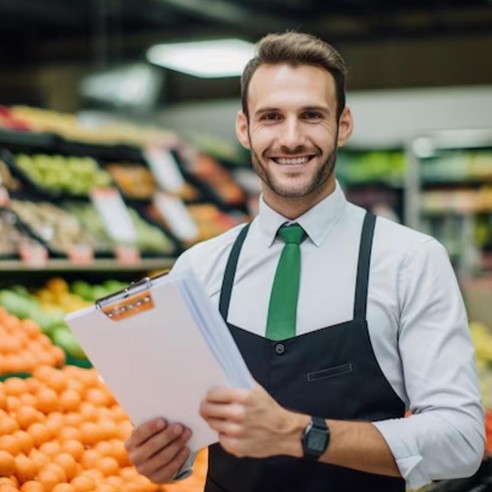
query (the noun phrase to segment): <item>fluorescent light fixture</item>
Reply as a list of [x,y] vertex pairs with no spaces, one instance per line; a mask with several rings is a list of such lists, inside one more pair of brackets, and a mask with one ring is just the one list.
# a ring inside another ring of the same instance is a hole
[[246,64],[254,55],[254,45],[239,39],[223,39],[217,40],[164,44],[152,46],[147,52],[147,58],[151,63],[199,77],[206,78],[216,78],[240,76]]

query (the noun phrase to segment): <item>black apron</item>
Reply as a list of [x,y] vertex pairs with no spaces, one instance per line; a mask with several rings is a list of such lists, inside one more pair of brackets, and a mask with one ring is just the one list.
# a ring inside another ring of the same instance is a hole
[[[373,421],[404,417],[405,406],[384,376],[376,359],[370,340],[366,318],[368,281],[375,217],[367,212],[363,225],[359,253],[353,320],[320,329],[280,341],[273,341],[227,323],[252,375],[281,406],[296,411],[329,419]],[[209,448],[209,464],[205,492],[268,492],[281,491],[304,492],[348,492],[352,491],[371,492],[405,492],[405,483],[403,479],[361,472],[346,468],[287,456],[277,456],[265,459],[237,458],[227,452],[217,443]],[[232,248],[225,271],[220,298],[220,312],[226,322],[238,258],[248,229],[248,224],[241,231]]]

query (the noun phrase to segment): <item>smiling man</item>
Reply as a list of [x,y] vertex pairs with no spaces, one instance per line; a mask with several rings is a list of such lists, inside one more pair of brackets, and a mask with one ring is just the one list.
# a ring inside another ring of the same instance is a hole
[[[345,65],[339,54],[329,45],[309,35],[291,32],[269,35],[259,42],[257,54],[246,67],[242,79],[242,110],[237,115],[236,132],[240,143],[251,151],[252,163],[263,184],[259,213],[252,222],[189,249],[177,261],[174,271],[193,270],[201,279],[211,299],[216,302],[257,384],[254,390],[210,388],[201,406],[200,414],[218,434],[219,442],[210,447],[206,492],[336,491],[404,492],[406,486],[414,489],[434,480],[467,476],[477,470],[484,452],[484,424],[467,319],[457,282],[444,248],[433,238],[373,215],[347,201],[335,177],[336,150],[347,142],[352,132],[352,115],[345,103]],[[164,416],[138,427],[127,442],[128,454],[140,473],[161,484],[184,476],[192,460],[186,444],[192,432],[178,423],[168,424]]]

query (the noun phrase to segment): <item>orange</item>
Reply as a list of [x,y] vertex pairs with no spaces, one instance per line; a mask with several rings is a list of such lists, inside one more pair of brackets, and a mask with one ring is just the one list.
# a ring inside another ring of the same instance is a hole
[[123,440],[125,440],[129,438],[134,428],[131,422],[129,421],[124,421],[118,424],[118,437]]
[[39,325],[34,321],[30,319],[24,319],[22,322],[22,326],[24,333],[26,333],[29,337],[33,338],[39,335],[41,331]]
[[74,439],[69,439],[62,442],[61,446],[62,452],[70,454],[77,462],[81,462],[80,461],[85,451],[83,444],[79,441]]
[[7,452],[13,456],[19,454],[21,450],[20,444],[14,436],[10,435],[4,435],[0,437],[0,449]]
[[6,399],[6,408],[8,412],[12,414],[22,406],[22,402],[18,396],[8,395]]
[[101,457],[100,453],[93,449],[87,449],[84,453],[81,463],[83,467],[87,470],[93,469],[97,469],[100,471],[97,467],[97,463],[100,461]]
[[65,412],[72,412],[78,410],[81,400],[80,394],[76,390],[68,388],[62,392],[59,398],[59,403]]
[[55,485],[61,482],[56,474],[49,470],[41,469],[35,479],[43,486],[46,491],[52,491]]
[[82,476],[86,476],[91,478],[93,480],[94,484],[97,484],[103,481],[104,477],[104,476],[101,472],[101,471],[94,469],[87,469],[89,470],[85,470],[82,472]]
[[108,393],[99,388],[89,388],[85,393],[85,400],[91,403],[96,406],[105,407],[111,403],[111,399]]
[[24,430],[17,430],[11,435],[18,441],[21,452],[27,455],[31,450],[34,444],[31,435]]
[[[36,398],[33,393],[21,393],[23,394],[19,395],[19,399],[21,402],[23,406],[31,407],[35,407],[36,405]],[[27,391],[30,391],[29,387]]]
[[36,407],[41,411],[46,414],[59,410],[61,405],[63,405],[63,401],[59,401],[58,395],[53,389],[46,387],[40,388],[36,394],[37,403]]
[[77,427],[78,426],[82,423],[83,419],[82,415],[80,413],[76,412],[70,412],[65,415],[65,416],[64,420],[66,425]]
[[90,477],[86,475],[80,475],[72,479],[71,484],[76,492],[92,492],[95,488],[95,481]]
[[111,407],[112,417],[114,421],[118,421],[129,420],[129,418],[125,410],[119,405],[113,405],[115,406]]
[[[3,383],[0,383],[0,409],[6,409],[7,397],[7,395],[3,387]],[[0,368],[0,372],[1,374],[1,370]]]
[[11,434],[17,430],[19,430],[19,426],[16,420],[11,417],[8,415],[3,415],[5,416],[0,416],[0,436],[5,435]]
[[27,385],[24,379],[17,377],[9,377],[4,381],[3,385],[6,395],[17,396],[27,391]]
[[74,390],[77,394],[81,395],[82,394],[84,390],[84,386],[82,382],[76,378],[72,379],[68,376],[67,381],[66,389]]
[[46,471],[52,473],[58,477],[58,482],[66,482],[67,478],[65,470],[58,464],[53,462],[51,462],[46,465],[45,466],[41,471]]
[[101,438],[105,440],[115,438],[118,434],[119,430],[117,424],[113,421],[107,418],[99,421],[98,424],[101,434]]
[[28,428],[32,424],[36,422],[40,422],[43,417],[42,413],[32,407],[28,406],[21,406],[15,413],[16,420],[20,427],[24,430]]
[[80,405],[80,407],[79,411],[85,421],[93,421],[97,419],[98,417],[98,412],[95,406],[92,404],[88,402],[83,401]]
[[70,454],[66,453],[61,453],[53,458],[53,462],[61,466],[64,470],[68,480],[74,478],[77,472],[77,464],[74,458]]
[[119,473],[120,468],[118,463],[114,457],[103,456],[95,465],[96,469],[100,470],[103,474],[105,476],[115,475]]
[[32,377],[25,380],[29,392],[33,394],[40,388],[43,386],[42,382],[39,380],[33,377]]
[[119,492],[118,488],[110,484],[106,483],[99,483],[95,489],[95,492]]
[[46,465],[50,462],[50,458],[46,455],[35,448],[33,448],[29,454],[29,457],[33,462],[36,466],[38,470],[41,470]]
[[75,440],[73,439],[80,441],[82,440],[82,435],[81,430],[77,429],[79,428],[67,426],[62,428],[59,433],[58,436],[60,440]]
[[66,483],[59,483],[61,484],[57,484],[52,490],[52,492],[75,492],[75,491],[74,487],[70,484]]
[[33,480],[39,470],[33,461],[23,454],[20,454],[15,457],[15,465],[16,469],[15,471],[15,475],[18,479],[20,483],[23,483],[30,480]]
[[40,445],[39,447],[39,451],[43,453],[51,459],[52,459],[56,456],[61,452],[61,446],[58,442],[54,441],[47,441]]
[[116,459],[120,467],[130,466],[131,464],[126,450],[123,441],[115,439],[110,441],[111,449],[108,455]]
[[86,445],[92,445],[101,440],[102,434],[98,424],[93,422],[85,422],[80,426],[81,436],[81,442]]
[[51,439],[51,434],[47,427],[41,423],[37,422],[32,424],[28,427],[27,431],[33,439],[34,445],[38,447],[45,442]]
[[9,476],[13,474],[15,470],[15,463],[14,456],[6,451],[0,448],[0,476]]
[[24,482],[21,487],[20,490],[22,492],[46,492],[46,490],[41,483],[33,480],[29,480],[31,481]]

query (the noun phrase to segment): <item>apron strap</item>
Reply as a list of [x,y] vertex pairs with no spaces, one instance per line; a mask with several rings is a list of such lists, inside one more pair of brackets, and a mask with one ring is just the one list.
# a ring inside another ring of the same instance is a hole
[[229,255],[224,275],[220,295],[219,306],[219,310],[224,320],[227,321],[228,314],[233,284],[240,252],[248,230],[251,223],[247,223],[242,229],[236,239]]
[[357,270],[357,276],[355,293],[354,314],[354,319],[360,319],[365,320],[366,316],[368,289],[369,273],[370,268],[371,254],[376,217],[376,216],[369,212],[366,212],[361,234],[361,240],[359,250],[359,256]]

